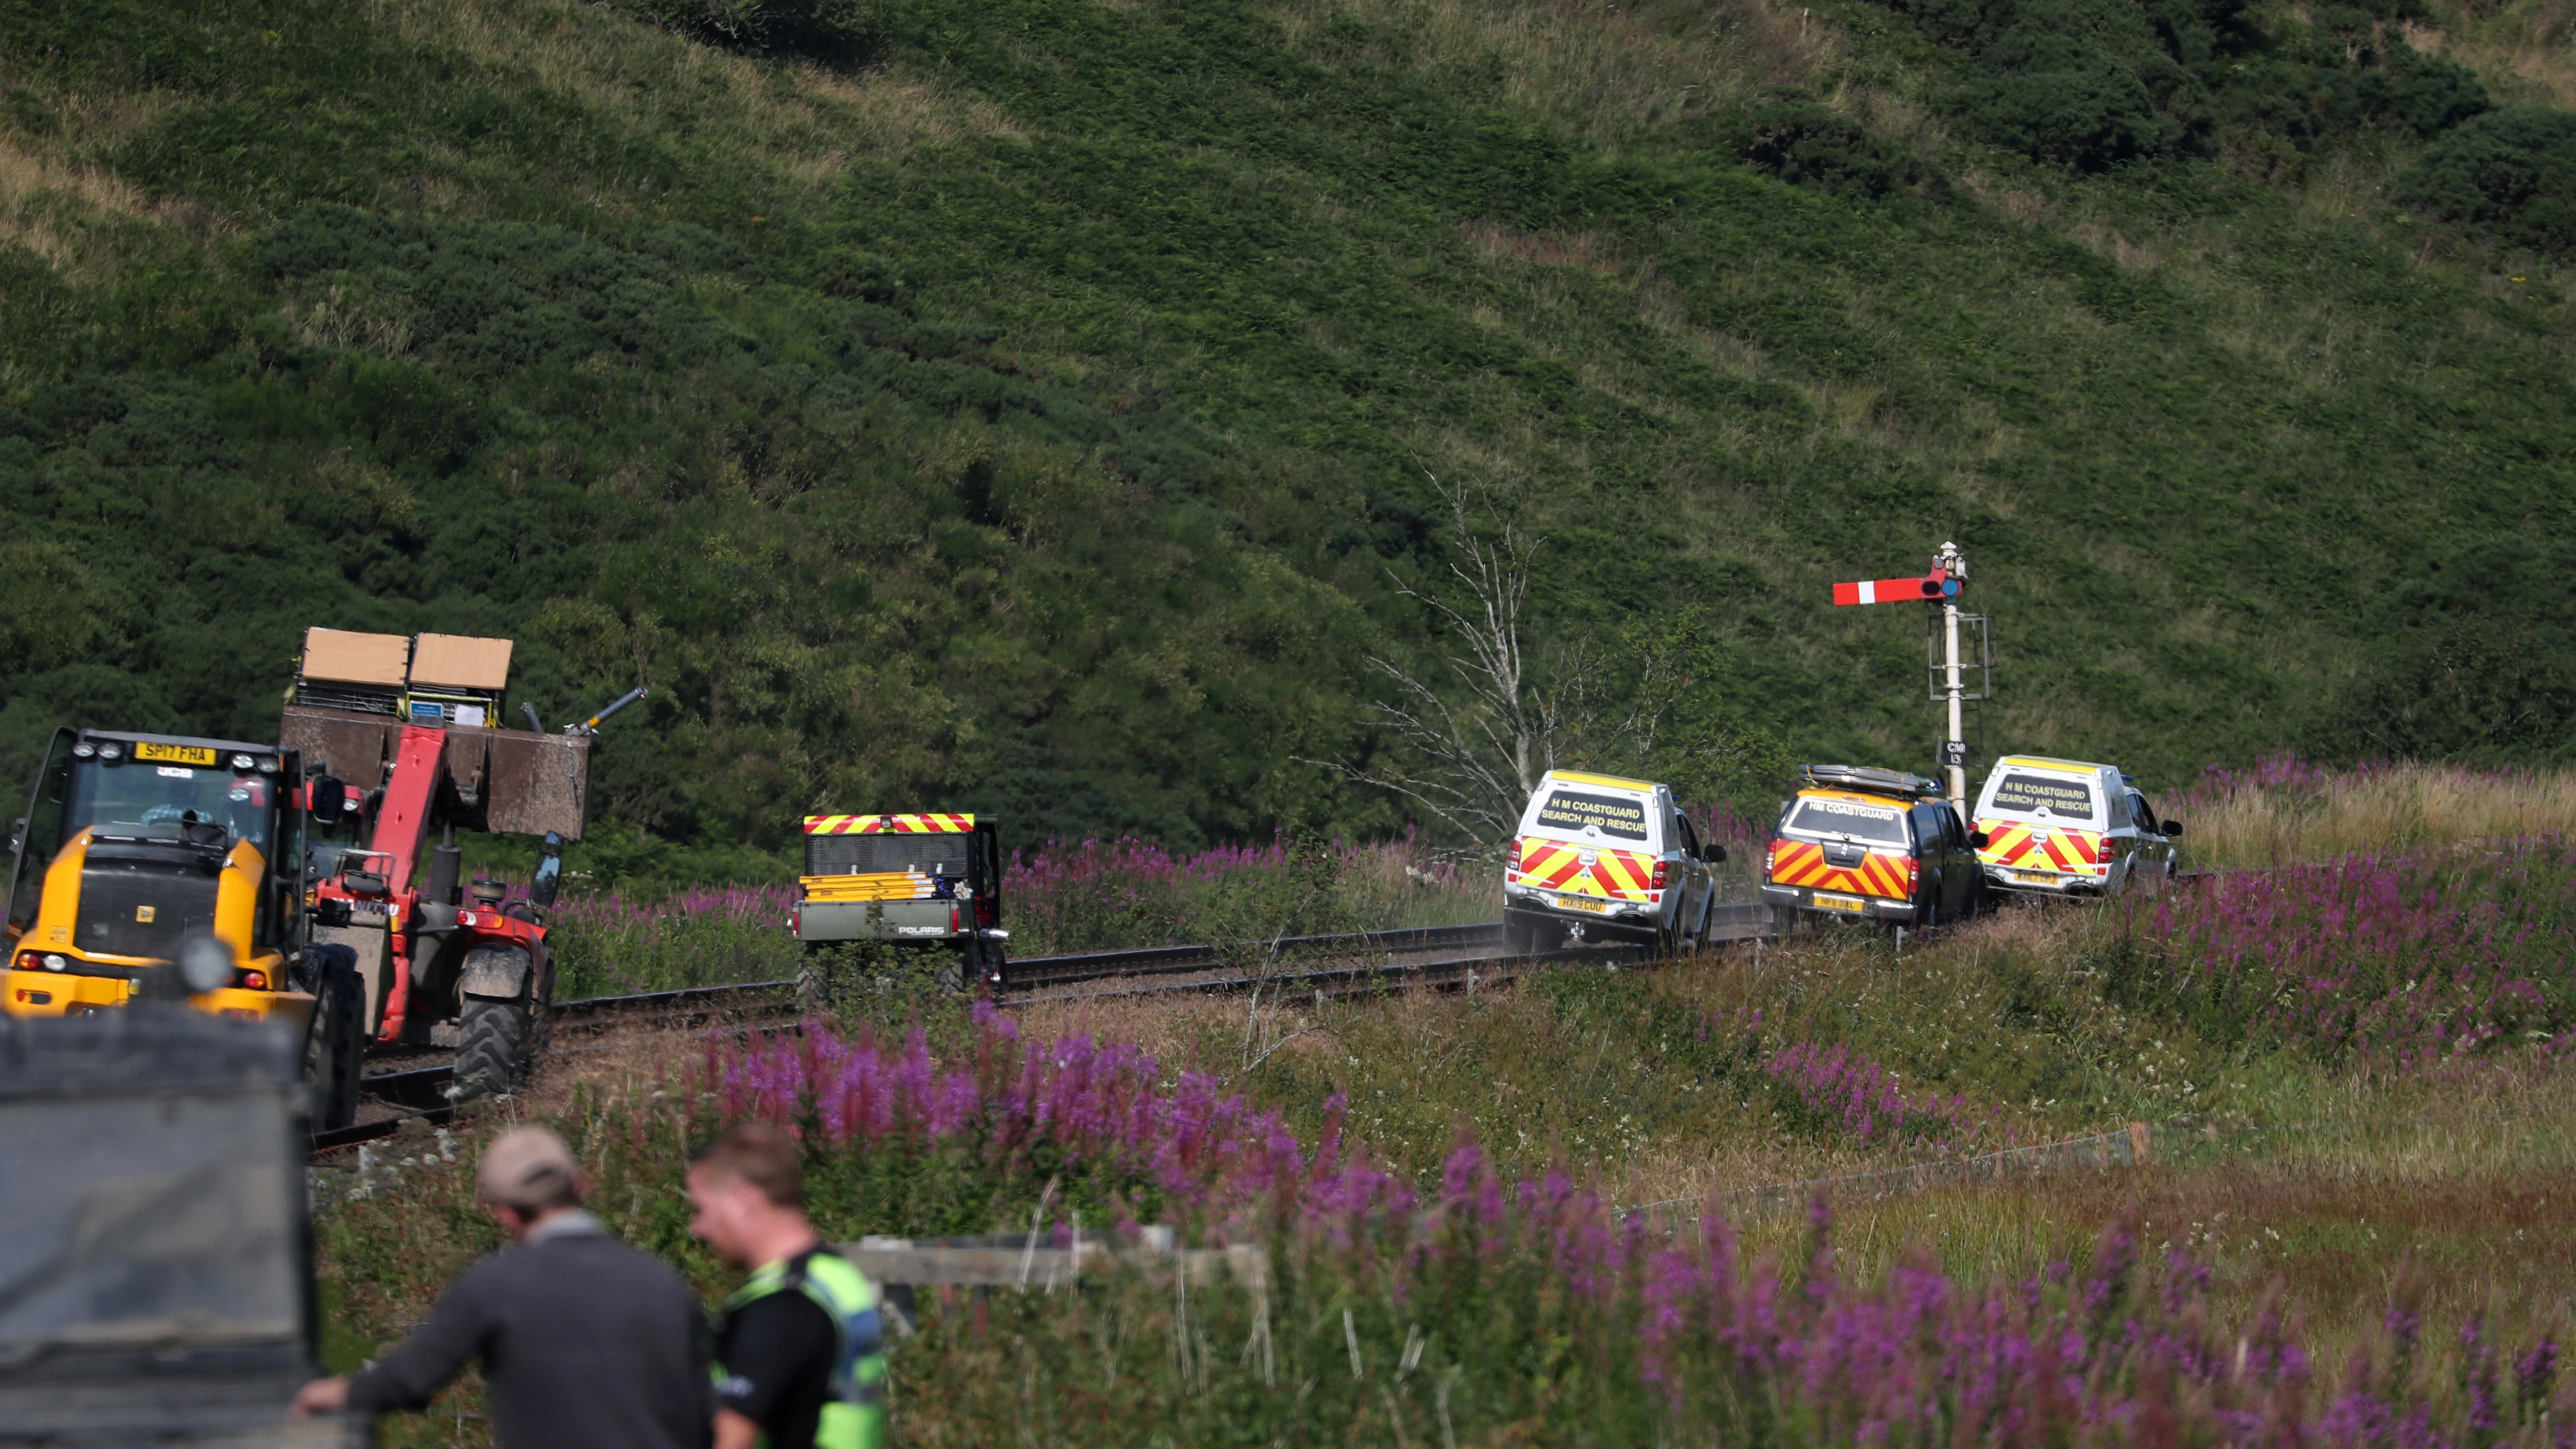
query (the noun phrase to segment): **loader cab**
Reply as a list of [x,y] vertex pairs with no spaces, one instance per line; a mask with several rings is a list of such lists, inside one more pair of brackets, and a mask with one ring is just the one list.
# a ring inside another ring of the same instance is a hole
[[150,972],[167,967],[190,936],[210,934],[229,948],[235,966],[232,982],[199,1004],[219,1014],[264,1017],[282,1008],[300,1029],[303,1013],[284,993],[286,960],[303,941],[304,811],[291,807],[300,781],[298,756],[275,745],[66,728],[55,733],[13,842],[7,916],[8,980],[0,1008],[14,1015],[72,1015],[123,1004]]

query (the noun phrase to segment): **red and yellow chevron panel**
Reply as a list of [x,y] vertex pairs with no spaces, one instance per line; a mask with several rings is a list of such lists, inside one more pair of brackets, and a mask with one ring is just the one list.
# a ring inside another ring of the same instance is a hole
[[824,815],[803,817],[804,833],[811,835],[876,834],[964,833],[973,830],[976,817],[970,813],[910,813],[879,815]]
[[1978,852],[1981,862],[2005,868],[2096,875],[2105,873],[2097,858],[2102,833],[2013,821],[1981,819],[1973,827],[1988,832],[1989,844]]
[[[1650,901],[1655,858],[1641,853],[1593,847],[1534,836],[1520,836],[1514,844],[1518,867],[1508,873],[1511,883],[1562,892],[1619,900]],[[1587,850],[1596,858],[1587,866],[1581,859]]]
[[1868,853],[1856,867],[1840,868],[1827,863],[1824,846],[1814,842],[1784,839],[1776,842],[1770,879],[1775,884],[1903,901],[1911,897],[1907,882],[1908,857],[1897,854]]

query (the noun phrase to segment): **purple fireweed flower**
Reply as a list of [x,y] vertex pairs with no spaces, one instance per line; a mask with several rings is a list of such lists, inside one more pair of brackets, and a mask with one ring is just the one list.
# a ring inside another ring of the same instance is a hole
[[[2023,1279],[1952,1279],[1917,1252],[1876,1282],[1852,1277],[1832,1250],[1830,1205],[1814,1204],[1802,1291],[1785,1293],[1777,1258],[1741,1264],[1735,1234],[1713,1201],[1696,1231],[1666,1232],[1612,1213],[1596,1187],[1560,1165],[1507,1187],[1479,1143],[1464,1133],[1421,1186],[1344,1138],[1338,1095],[1311,1149],[1272,1112],[1196,1073],[1169,1073],[1137,1046],[1079,1035],[1031,1042],[990,1013],[975,1016],[972,1039],[935,1054],[924,1037],[843,1037],[814,1024],[800,1041],[709,1039],[701,1071],[721,1113],[788,1124],[826,1166],[845,1158],[896,1179],[932,1164],[969,1163],[1022,1225],[1058,1182],[1107,1184],[1109,1232],[1132,1239],[1136,1202],[1203,1241],[1266,1242],[1324,1289],[1433,1316],[1444,1302],[1544,1341],[1584,1373],[1632,1373],[1678,1442],[1735,1442],[1724,1405],[1759,1405],[1799,1443],[2020,1446],[2203,1443],[2241,1449],[2428,1449],[2491,1444],[2553,1406],[2555,1343],[2510,1357],[2476,1324],[2463,1331],[2459,1393],[2430,1395],[2396,1373],[2375,1379],[2369,1352],[2310,1409],[2310,1359],[2274,1312],[2239,1327],[2218,1322],[2208,1270],[2183,1254],[2144,1255],[2125,1224],[2112,1224],[2084,1274],[2059,1261]],[[2423,1329],[2404,1284],[2377,1337],[2380,1362],[2407,1362]],[[1070,1241],[1067,1224],[1038,1210],[1055,1241]]]

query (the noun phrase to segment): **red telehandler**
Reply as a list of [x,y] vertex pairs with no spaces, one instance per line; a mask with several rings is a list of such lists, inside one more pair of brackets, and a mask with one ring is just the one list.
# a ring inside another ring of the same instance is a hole
[[[511,641],[426,634],[413,638],[310,629],[293,694],[282,714],[280,740],[326,772],[311,785],[316,823],[336,817],[341,828],[313,847],[314,941],[351,948],[364,991],[366,1041],[378,1047],[454,1047],[456,1097],[512,1092],[523,1082],[546,1025],[554,978],[543,919],[559,887],[562,846],[581,837],[587,807],[589,747],[598,723],[646,694],[640,687],[582,723],[545,734],[532,706],[522,704],[532,730],[497,729]],[[462,883],[457,828],[543,837],[544,843],[526,898],[506,902],[507,887],[482,876]]]

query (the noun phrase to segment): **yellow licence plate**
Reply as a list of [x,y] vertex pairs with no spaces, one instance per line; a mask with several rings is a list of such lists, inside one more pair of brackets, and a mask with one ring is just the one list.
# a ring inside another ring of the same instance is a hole
[[1812,904],[1816,909],[1854,913],[1863,913],[1867,910],[1866,902],[1852,898],[1817,894],[1812,899]]
[[1562,908],[1598,914],[1606,913],[1609,907],[1607,901],[1576,897],[1560,897],[1556,903]]
[[218,753],[214,748],[145,742],[139,742],[134,747],[134,758],[140,762],[155,762],[196,766],[214,766],[218,760]]
[[2031,884],[2056,884],[2058,877],[2054,874],[2049,872],[2031,871],[2016,871],[2012,873],[2017,882]]

